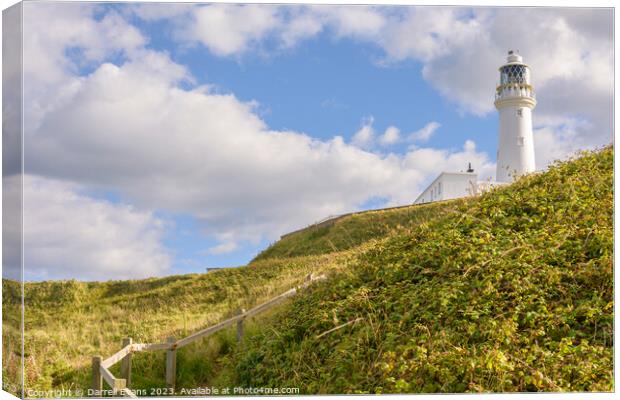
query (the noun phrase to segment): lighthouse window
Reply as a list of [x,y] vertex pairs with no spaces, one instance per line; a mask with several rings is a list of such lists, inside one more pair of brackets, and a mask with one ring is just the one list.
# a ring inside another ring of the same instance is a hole
[[501,84],[516,83],[526,83],[527,69],[526,65],[513,64],[515,65],[508,65],[502,68],[501,73]]
[[506,71],[502,70],[501,77],[501,83],[504,84],[508,83],[508,73]]
[[524,109],[520,108],[518,109],[517,110],[517,116],[522,117],[523,115],[523,110]]
[[520,146],[524,146],[524,137],[520,137],[516,138],[518,139],[518,145]]

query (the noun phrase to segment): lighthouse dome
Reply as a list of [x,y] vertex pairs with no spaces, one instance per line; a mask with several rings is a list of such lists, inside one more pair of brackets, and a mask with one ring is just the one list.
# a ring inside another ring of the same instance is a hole
[[508,63],[522,63],[522,57],[517,53],[516,53],[512,50],[511,49],[508,53],[508,57],[507,59]]

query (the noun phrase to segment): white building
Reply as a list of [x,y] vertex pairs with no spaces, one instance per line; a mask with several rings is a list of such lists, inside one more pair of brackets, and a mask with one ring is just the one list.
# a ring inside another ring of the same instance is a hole
[[477,189],[477,174],[472,172],[442,172],[427,188],[426,190],[419,195],[414,204],[426,203],[431,202],[458,198],[475,194]]
[[497,160],[496,181],[479,181],[470,164],[467,172],[443,172],[419,195],[414,204],[445,200],[475,195],[492,187],[508,183],[523,174],[535,171],[534,146],[532,128],[532,111],[536,105],[535,95],[530,78],[530,69],[523,61],[521,56],[509,50],[507,62],[499,68],[500,74],[500,84],[496,87],[495,105],[499,113],[499,126]]

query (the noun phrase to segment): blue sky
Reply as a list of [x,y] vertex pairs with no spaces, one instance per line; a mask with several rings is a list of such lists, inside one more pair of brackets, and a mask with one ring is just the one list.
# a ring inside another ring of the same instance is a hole
[[[149,47],[169,53],[172,60],[188,67],[197,84],[215,84],[217,92],[234,93],[241,101],[256,101],[260,104],[258,112],[272,129],[282,130],[293,129],[317,138],[328,139],[337,135],[350,139],[368,118],[373,118],[375,130],[383,131],[394,124],[407,132],[415,132],[431,121],[441,121],[441,134],[435,135],[427,142],[429,146],[459,149],[466,140],[473,140],[479,143],[479,150],[487,152],[492,160],[496,143],[497,116],[494,112],[484,116],[472,115],[461,112],[447,99],[443,98],[421,76],[422,63],[409,60],[386,66],[377,61],[383,56],[376,45],[347,40],[335,40],[327,34],[322,34],[289,51],[281,52],[273,48],[274,54],[252,54],[239,59],[221,58],[198,46],[190,49],[179,47],[170,37],[170,26],[166,21],[146,22],[136,18],[136,25],[150,37]],[[269,240],[262,240],[255,245],[247,243],[235,252],[218,255],[205,253],[215,242],[201,235],[199,225],[189,216],[172,216],[176,227],[167,232],[165,242],[167,247],[174,250],[176,272],[204,270],[205,266],[216,267],[243,265],[269,244]],[[383,199],[371,198],[358,209],[369,209],[385,206]],[[407,153],[407,142],[395,146],[390,151]],[[489,93],[489,101],[493,101],[493,93]]]
[[[81,279],[132,278],[203,271],[207,267],[243,265],[282,234],[332,214],[413,202],[420,191],[442,171],[464,169],[470,161],[482,178],[493,177],[497,139],[497,115],[493,107],[493,91],[508,49],[519,49],[532,70],[539,101],[534,117],[537,166],[543,170],[552,160],[611,141],[612,15],[604,10],[380,7],[231,6],[227,5],[33,4],[24,9],[24,30],[34,39],[24,44],[26,169],[25,208],[31,210],[25,226],[27,279]],[[536,32],[504,21],[527,18],[542,28]]]
[[[260,104],[259,113],[272,128],[302,131],[314,137],[328,139],[336,135],[351,137],[368,117],[374,117],[374,127],[381,132],[393,124],[408,132],[414,132],[430,121],[441,120],[443,135],[434,135],[428,145],[443,147],[461,147],[464,140],[471,139],[479,143],[481,150],[493,153],[496,146],[497,115],[492,113],[482,116],[460,112],[455,104],[442,96],[423,79],[420,62],[406,60],[389,65],[381,65],[382,51],[376,45],[347,39],[336,40],[327,33],[320,34],[291,50],[281,51],[268,45],[267,54],[248,54],[239,59],[218,57],[203,47],[181,48],[166,33],[171,29],[165,21],[147,22],[137,19],[136,25],[150,37],[149,47],[169,52],[173,60],[188,67],[199,84],[211,84],[224,93],[233,93],[243,101],[257,100]],[[406,152],[406,145],[396,146],[395,151]],[[488,76],[491,82],[497,81],[497,76]],[[487,98],[492,104],[493,92]]]

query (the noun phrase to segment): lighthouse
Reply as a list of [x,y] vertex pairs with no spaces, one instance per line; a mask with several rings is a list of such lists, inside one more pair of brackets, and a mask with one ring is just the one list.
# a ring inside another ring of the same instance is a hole
[[418,204],[476,195],[497,186],[508,184],[521,175],[535,171],[535,162],[532,123],[532,111],[536,105],[535,93],[531,84],[530,67],[524,63],[522,57],[513,51],[509,51],[506,63],[499,68],[500,74],[500,84],[496,87],[495,100],[495,106],[499,113],[499,135],[498,139],[496,181],[486,180],[480,182],[470,162],[467,169],[456,172],[443,172],[419,195],[413,204]]
[[511,182],[518,176],[535,171],[535,163],[532,124],[532,111],[536,105],[535,93],[531,84],[531,76],[529,66],[523,63],[523,58],[512,50],[508,52],[507,62],[499,68],[500,74],[500,84],[496,87],[495,100],[495,106],[499,113],[499,125],[496,178],[496,182]]

